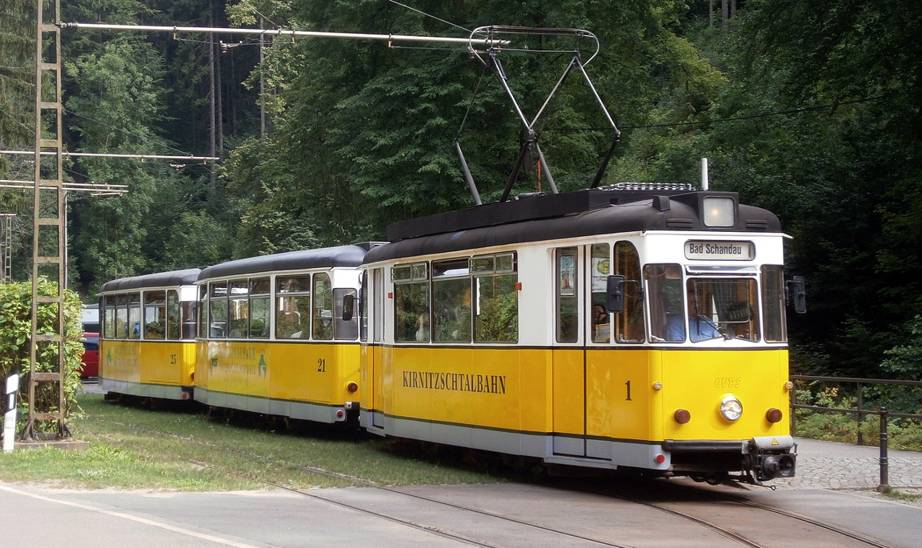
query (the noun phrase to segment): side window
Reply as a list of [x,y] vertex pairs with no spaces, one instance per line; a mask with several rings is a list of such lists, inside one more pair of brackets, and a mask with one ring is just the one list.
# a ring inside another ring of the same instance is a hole
[[300,275],[302,276],[276,277],[276,339],[308,339],[310,335],[311,280],[309,275]]
[[651,342],[657,343],[668,342],[684,342],[686,338],[682,276],[681,266],[677,264],[649,264],[644,267],[644,280],[649,301],[650,317],[650,330]]
[[[334,338],[338,340],[355,340],[358,335],[358,304],[355,300],[356,292],[354,289],[344,288],[338,288],[333,291],[333,330]],[[343,298],[347,295],[352,295],[353,299],[352,310],[352,318],[349,320],[343,320],[344,307],[343,309]]]
[[270,281],[268,277],[262,278],[249,279],[249,318],[248,337],[254,339],[265,339],[269,337],[270,329]]
[[373,325],[373,338],[374,342],[379,342],[383,341],[384,331],[384,308],[385,304],[384,283],[384,272],[382,268],[377,268],[373,270],[373,295],[374,301],[373,312],[374,316]]
[[614,274],[622,275],[625,279],[624,294],[624,312],[614,315],[615,343],[638,343],[644,341],[643,283],[638,252],[632,243],[625,241],[620,241],[615,244]]
[[124,339],[128,338],[128,303],[129,299],[128,295],[118,295],[110,298],[114,299],[116,308],[115,315],[116,316],[114,334],[114,338],[119,339]]
[[160,340],[164,339],[167,318],[166,317],[166,299],[164,291],[146,291],[144,295],[144,338],[152,340]]
[[608,243],[592,244],[590,261],[591,281],[591,298],[589,318],[589,324],[592,342],[599,343],[611,343],[611,314],[607,307],[607,283],[608,277],[611,273],[611,259],[610,247]]
[[179,296],[177,290],[168,290],[166,293],[167,339],[176,340],[181,339],[181,328]]
[[241,280],[233,280],[229,282],[228,338],[247,338],[249,313],[249,298],[248,300],[249,288],[248,281],[245,279]]
[[556,292],[556,314],[557,318],[556,335],[557,342],[576,342],[578,338],[578,251],[576,247],[556,249]]
[[430,342],[430,323],[428,269],[427,263],[416,263],[418,264],[394,266],[392,270],[392,279],[394,283],[395,317],[395,342]]
[[313,275],[313,295],[312,314],[311,318],[312,324],[312,338],[315,340],[331,340],[333,337],[333,305],[332,286],[329,275],[325,273],[318,273]]
[[141,313],[141,297],[140,293],[134,293],[128,296],[128,326],[129,330],[128,334],[128,338],[133,339],[140,339],[141,337],[142,322]]
[[517,271],[516,256],[510,253],[485,257],[473,257],[472,262],[473,278],[475,294],[474,321],[474,341],[480,343],[515,343],[518,339],[518,310]]
[[201,338],[207,338],[208,334],[207,323],[208,305],[208,289],[207,284],[203,284],[198,287],[199,294],[198,321],[198,325],[197,336]]
[[785,310],[785,300],[783,270],[781,265],[764,265],[761,269],[761,295],[764,318],[763,324],[764,338],[765,342],[783,342],[787,341]]
[[432,262],[432,342],[470,343],[471,339],[471,313],[472,307],[470,270],[468,258]]
[[116,298],[113,296],[106,296],[104,299],[104,337],[107,339],[112,339],[116,338],[116,322],[115,318],[116,314],[115,302]]
[[218,282],[209,284],[210,289],[209,304],[209,338],[227,338],[227,333],[228,303],[227,298],[228,293],[227,288],[227,282]]
[[196,321],[198,309],[198,301],[181,301],[182,326],[181,337],[183,339],[194,339],[197,335],[197,328]]

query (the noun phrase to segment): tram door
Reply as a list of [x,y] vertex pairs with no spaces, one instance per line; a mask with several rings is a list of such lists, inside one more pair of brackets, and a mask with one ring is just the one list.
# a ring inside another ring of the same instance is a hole
[[372,424],[376,427],[383,428],[380,417],[382,410],[382,380],[383,376],[382,365],[382,346],[384,338],[384,272],[382,268],[372,269],[372,289],[371,293],[372,303],[372,324],[371,343],[368,348],[367,363],[371,378],[367,389],[370,396],[370,408],[375,410]]
[[556,455],[586,456],[586,419],[585,410],[586,376],[586,349],[584,344],[583,327],[585,284],[585,270],[582,266],[584,254],[578,246],[558,248],[554,250],[553,304],[554,308],[554,341],[552,353],[553,381],[553,417],[554,435],[553,450]]

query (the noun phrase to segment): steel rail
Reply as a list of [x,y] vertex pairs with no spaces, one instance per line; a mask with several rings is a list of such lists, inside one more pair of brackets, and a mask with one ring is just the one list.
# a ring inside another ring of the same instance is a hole
[[464,45],[475,44],[487,47],[500,47],[508,44],[509,40],[496,40],[488,38],[479,39],[414,35],[361,33],[272,29],[226,28],[218,27],[196,27],[145,25],[129,25],[97,23],[65,22],[60,24],[61,28],[122,31],[167,32],[175,34],[234,34],[268,36],[286,36],[296,38],[328,38],[396,42],[425,43],[442,43]]
[[[625,546],[530,522],[486,511],[403,491],[397,488],[384,486],[372,480],[349,474],[334,471],[315,465],[306,465],[284,460],[274,461],[290,465],[297,469],[334,479],[357,483],[364,487],[401,495],[493,518],[600,545],[615,548],[626,548]],[[155,434],[173,437],[189,441],[188,438],[170,432],[141,428],[140,430]],[[430,531],[429,527],[402,520],[381,514],[381,516],[412,526]],[[283,489],[295,491],[308,496],[312,495],[284,485],[276,485]],[[350,505],[321,497],[315,497],[337,504],[353,508]],[[458,537],[466,542],[490,546],[462,537]],[[262,479],[258,480],[247,477],[250,481],[258,481],[271,485],[275,484]],[[359,508],[355,509],[374,514],[375,512]],[[252,454],[246,452],[246,457],[253,458]],[[436,533],[445,533],[440,530],[435,530]],[[133,429],[138,429],[136,425],[131,425]],[[232,451],[238,454],[245,454],[238,451]],[[117,423],[126,426],[130,426],[124,423]],[[267,461],[257,457],[258,460]],[[201,465],[205,463],[195,463]]]

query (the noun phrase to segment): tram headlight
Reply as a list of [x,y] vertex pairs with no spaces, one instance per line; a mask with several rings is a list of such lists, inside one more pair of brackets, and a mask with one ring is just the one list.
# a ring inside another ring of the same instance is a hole
[[742,404],[735,396],[727,395],[722,400],[720,406],[720,414],[727,420],[733,422],[737,421],[741,417],[743,410]]

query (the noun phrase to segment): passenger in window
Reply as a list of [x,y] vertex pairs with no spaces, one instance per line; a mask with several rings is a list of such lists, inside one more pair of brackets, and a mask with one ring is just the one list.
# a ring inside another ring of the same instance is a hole
[[610,316],[603,304],[597,304],[592,305],[593,342],[610,342]]
[[415,340],[418,342],[427,342],[429,334],[428,318],[427,314],[422,313],[418,315],[416,325],[417,323],[417,329],[415,335]]

